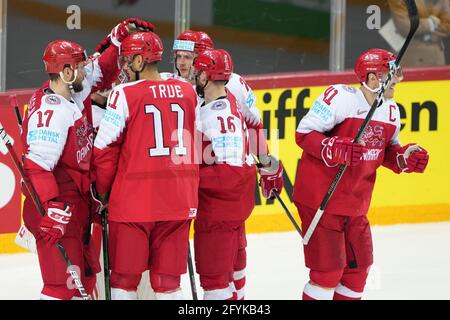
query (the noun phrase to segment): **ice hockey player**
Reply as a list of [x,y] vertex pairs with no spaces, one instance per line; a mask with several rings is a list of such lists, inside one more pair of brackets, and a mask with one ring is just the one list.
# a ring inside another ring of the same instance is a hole
[[137,299],[136,291],[143,272],[150,268],[150,280],[157,299],[166,300],[182,299],[183,295],[180,286],[180,276],[186,272],[190,221],[196,216],[198,200],[198,164],[194,163],[192,149],[194,145],[196,94],[190,83],[174,79],[161,80],[156,64],[162,59],[163,47],[160,38],[152,32],[132,34],[123,41],[119,60],[128,77],[129,83],[117,85],[109,95],[106,113],[102,119],[94,145],[94,161],[97,179],[97,189],[104,200],[109,199],[109,249],[111,269],[111,291],[113,299]]
[[[202,163],[200,167],[199,204],[198,216],[194,223],[194,241],[196,268],[204,293],[204,300],[230,300],[237,299],[237,291],[234,284],[236,280],[236,268],[245,239],[245,221],[254,209],[254,194],[256,175],[255,165],[249,152],[248,132],[245,120],[238,107],[236,99],[230,91],[224,86],[232,73],[233,63],[230,54],[222,49],[200,51],[194,62],[193,66],[195,74],[197,93],[205,100],[197,109],[197,128],[203,135]],[[273,160],[274,166],[266,169],[265,179],[272,181],[279,173],[282,164]]]
[[[395,87],[403,78],[400,68],[395,67],[395,56],[383,49],[371,49],[361,55],[356,61],[355,72],[361,86],[356,88],[340,84],[328,87],[315,101],[308,113],[300,122],[297,129],[296,138],[297,143],[303,150],[294,188],[294,200],[300,215],[305,234],[341,163],[348,166],[308,244],[304,248],[306,267],[310,269],[310,281],[304,286],[303,299],[356,300],[362,297],[369,269],[373,262],[371,230],[367,216],[378,167],[384,166],[397,173],[423,173],[428,163],[428,155],[426,150],[414,143],[402,146],[399,141],[400,121],[399,108],[393,99]],[[356,135],[391,68],[396,68],[391,85],[385,90],[383,104],[377,108],[365,131],[360,143],[352,140]]]
[[[269,168],[277,167],[278,161],[274,156],[270,155],[263,129],[263,125],[260,116],[259,111],[256,105],[256,98],[251,88],[241,76],[236,73],[232,72],[225,84],[226,89],[236,98],[239,111],[243,115],[247,126],[249,138],[249,148],[251,153],[258,156],[259,160],[263,166]],[[174,77],[181,77],[195,85],[195,80],[192,74],[192,65],[196,56],[203,51],[209,49],[213,49],[214,44],[210,36],[206,33],[202,31],[198,31],[186,30],[180,34],[174,42],[173,48],[175,68],[178,74],[172,75]],[[240,237],[240,248],[238,252],[238,257],[236,261],[234,277],[237,294],[239,300],[244,299],[245,295],[245,288],[246,248],[247,244],[244,228]],[[283,185],[283,169],[280,165],[277,178],[273,180],[264,179],[260,179],[262,194],[265,198],[274,198],[271,188],[281,193]],[[260,174],[264,175],[268,172],[261,169]],[[262,186],[263,182],[267,185]]]
[[57,241],[61,241],[73,265],[79,266],[79,274],[87,292],[91,292],[95,281],[95,275],[99,270],[99,261],[92,258],[94,250],[89,240],[90,228],[90,166],[93,144],[92,119],[90,93],[111,85],[118,73],[117,62],[118,52],[121,42],[128,34],[130,24],[147,24],[139,19],[130,18],[120,23],[111,31],[110,38],[113,43],[99,58],[88,58],[81,46],[73,42],[62,40],[51,41],[44,51],[43,60],[51,81],[47,81],[31,97],[23,126],[24,168],[38,195],[46,215],[41,218],[27,191],[24,206],[24,223],[36,238],[40,267],[44,285],[41,294],[41,299],[72,299],[80,296],[76,288],[71,282],[67,268],[56,246]]

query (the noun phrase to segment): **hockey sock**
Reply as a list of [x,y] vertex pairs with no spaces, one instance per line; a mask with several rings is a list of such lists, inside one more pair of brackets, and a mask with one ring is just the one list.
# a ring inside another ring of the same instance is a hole
[[303,293],[303,300],[331,300],[333,299],[334,289],[332,288],[326,288],[315,285],[313,285],[309,282],[305,285]]
[[357,292],[350,289],[339,283],[335,290],[333,300],[361,300],[363,292]]

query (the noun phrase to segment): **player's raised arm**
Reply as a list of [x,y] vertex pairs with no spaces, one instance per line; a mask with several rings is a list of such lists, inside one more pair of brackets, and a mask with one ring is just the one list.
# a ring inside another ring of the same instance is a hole
[[108,36],[100,42],[95,51],[101,54],[99,55],[93,55],[88,61],[85,68],[86,75],[85,82],[86,83],[85,88],[81,94],[81,99],[84,100],[87,96],[93,92],[110,88],[111,84],[116,80],[119,74],[118,63],[118,55],[123,40],[129,35],[137,31],[153,32],[155,28],[152,24],[143,20],[136,18],[129,18],[124,20],[114,27]]

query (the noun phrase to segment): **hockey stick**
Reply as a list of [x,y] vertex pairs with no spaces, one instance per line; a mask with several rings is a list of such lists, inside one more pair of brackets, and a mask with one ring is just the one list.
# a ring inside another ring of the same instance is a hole
[[198,300],[197,290],[196,286],[194,270],[192,259],[190,243],[188,239],[188,265],[189,277],[192,295],[193,296],[193,300]]
[[[383,103],[382,98],[385,90],[390,84],[395,72],[397,69],[403,56],[409,45],[419,25],[419,19],[416,5],[414,0],[405,0],[410,21],[410,29],[406,39],[395,61],[395,65],[391,65],[387,79],[383,82],[382,86],[363,123],[359,129],[354,141],[359,142],[376,109]],[[310,225],[306,232],[305,236],[303,239],[303,244],[307,245],[326,208],[328,203],[344,173],[347,167],[346,165],[340,165],[337,173],[324,198],[323,199],[319,208],[316,212]]]
[[281,198],[277,191],[272,191],[272,192],[278,200],[282,206],[285,211],[285,212],[290,220],[301,237],[303,237],[303,235],[302,231],[297,223],[290,212],[285,204]]
[[[34,235],[28,230],[26,226],[22,223],[21,227],[17,233],[15,241],[16,244],[33,253],[37,253],[36,242]],[[11,107],[14,108],[20,135],[22,134],[22,118],[19,109],[17,100],[17,96],[14,94],[9,96],[9,102]],[[23,153],[21,157],[23,163],[24,157]],[[22,185],[22,180],[21,183]]]
[[108,247],[108,209],[106,208],[100,212],[101,217],[102,233],[103,255],[104,270],[105,294],[105,299],[107,300],[111,300],[110,274],[109,254]]
[[105,300],[111,300],[110,274],[109,252],[108,249],[108,210],[107,205],[103,205],[103,204],[96,189],[95,183],[92,183],[90,187],[91,196],[94,201],[99,205],[99,212],[101,220],[102,234],[103,260],[104,278],[105,296]]
[[[277,191],[272,191],[272,192],[280,203],[291,222],[294,226],[298,233],[299,233],[300,237],[303,237],[303,234],[301,229],[295,220],[287,207],[284,202],[281,198]],[[258,160],[256,156],[253,154],[251,154],[255,161],[258,168],[262,168],[263,166]]]
[[[24,184],[41,216],[45,216],[45,211],[40,202],[40,200],[33,186],[27,176],[15,152],[9,139],[9,136],[4,128],[0,122],[0,136],[2,140],[6,146],[9,153],[14,163],[22,178]],[[83,300],[89,300],[89,297],[84,288],[80,279],[65,250],[60,241],[58,241],[56,245],[59,251],[67,266],[69,272],[72,277],[77,288],[81,295]]]
[[14,94],[15,95],[10,95],[9,98],[10,106],[14,108],[19,128],[19,132],[21,135],[22,131],[22,120],[18,105],[17,98],[18,97]]

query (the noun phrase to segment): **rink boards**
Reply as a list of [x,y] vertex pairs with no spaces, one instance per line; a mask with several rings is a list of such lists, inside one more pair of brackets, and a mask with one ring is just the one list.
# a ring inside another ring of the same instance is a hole
[[[399,105],[402,125],[400,140],[402,144],[415,142],[425,147],[430,154],[430,162],[425,174],[404,174],[398,175],[384,168],[379,169],[369,216],[371,223],[381,225],[388,224],[430,222],[450,220],[450,188],[446,185],[450,178],[449,156],[450,144],[450,67],[405,70],[405,81],[396,87],[396,100]],[[321,92],[331,84],[343,83],[355,85],[355,79],[351,71],[340,73],[318,72],[261,75],[245,77],[249,84],[254,90],[259,109],[269,136],[269,145],[271,152],[278,155],[285,167],[285,187],[281,196],[293,215],[297,218],[297,211],[291,200],[292,191],[301,150],[295,143],[295,131],[298,123]],[[0,253],[19,252],[19,248],[13,243],[15,235],[21,224],[21,196],[19,184],[19,177],[9,157],[0,154]],[[247,223],[247,233],[284,231],[293,230],[292,226],[279,203],[265,200],[257,189],[255,193],[256,206]],[[19,90],[0,95],[0,120],[8,132],[18,142],[15,146],[17,153],[21,152],[17,122],[13,111],[8,102],[8,95],[12,93],[17,94],[21,108],[25,106],[33,90]]]

